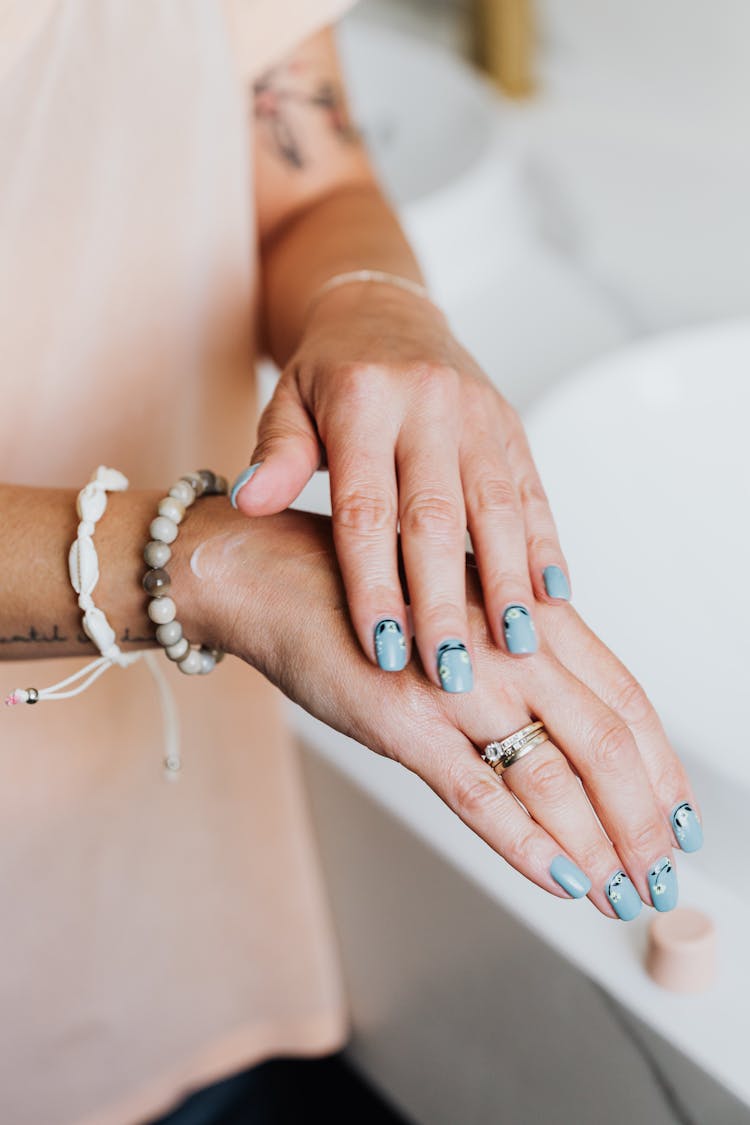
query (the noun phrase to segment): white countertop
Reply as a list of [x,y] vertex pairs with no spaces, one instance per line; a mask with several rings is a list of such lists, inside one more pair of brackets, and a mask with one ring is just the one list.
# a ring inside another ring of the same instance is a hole
[[712,916],[719,934],[719,978],[713,989],[701,995],[675,995],[656,986],[646,974],[643,963],[647,927],[655,912],[647,908],[630,924],[607,919],[586,901],[554,899],[518,874],[465,825],[415,774],[334,731],[290,702],[287,713],[294,731],[307,745],[399,819],[551,947],[604,988],[619,1003],[664,1037],[746,1104],[750,1106],[750,1067],[746,1064],[750,1036],[750,973],[748,969],[748,935],[750,931],[750,904],[698,870],[689,856],[677,855],[681,905],[694,905]]

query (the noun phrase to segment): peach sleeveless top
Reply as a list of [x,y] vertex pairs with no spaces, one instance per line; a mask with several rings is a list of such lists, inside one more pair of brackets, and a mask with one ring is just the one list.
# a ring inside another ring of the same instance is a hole
[[[0,708],[0,1120],[15,1125],[121,1125],[163,1114],[191,1089],[276,1054],[320,1054],[342,1046],[349,1030],[337,945],[294,747],[283,730],[275,690],[240,660],[228,658],[206,679],[187,678],[163,662],[179,709],[184,767],[176,785],[162,780],[162,728],[157,689],[145,663],[110,670],[80,697],[30,708]],[[253,351],[256,265],[249,81],[350,5],[349,0],[0,0],[0,480],[80,488],[100,462],[121,469],[135,487],[162,487],[186,469],[205,464],[231,477],[248,462],[255,426]],[[51,684],[86,663],[87,657],[34,662],[0,662],[0,697],[20,683]]]

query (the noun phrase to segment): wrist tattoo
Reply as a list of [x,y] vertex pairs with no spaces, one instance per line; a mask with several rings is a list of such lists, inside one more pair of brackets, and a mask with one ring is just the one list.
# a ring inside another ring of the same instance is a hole
[[308,153],[304,151],[299,134],[305,134],[302,125],[293,119],[301,117],[299,113],[295,114],[295,107],[313,111],[323,118],[331,132],[344,144],[356,144],[361,142],[361,134],[350,119],[342,86],[329,79],[320,79],[312,89],[306,89],[295,83],[294,75],[302,68],[298,63],[273,68],[254,83],[254,110],[256,118],[263,129],[273,150],[286,164],[300,170],[309,163]]
[[[59,625],[54,625],[50,634],[31,626],[25,634],[14,634],[6,636],[0,635],[0,644],[46,644],[58,642],[67,643],[70,637],[60,632]],[[153,642],[154,638],[150,636],[131,635],[129,627],[127,627],[118,639],[120,643],[134,643]],[[78,630],[75,639],[78,643],[90,646],[94,643],[82,630]]]
[[16,634],[8,636],[0,636],[0,644],[27,643],[39,643],[66,642],[68,637],[60,633],[58,625],[54,625],[53,629],[51,634],[46,634],[31,626],[26,634]]

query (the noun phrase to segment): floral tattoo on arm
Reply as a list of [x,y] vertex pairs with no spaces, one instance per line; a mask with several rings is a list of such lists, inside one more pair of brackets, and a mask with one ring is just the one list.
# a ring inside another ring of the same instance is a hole
[[332,80],[324,78],[315,81],[311,88],[304,88],[298,77],[305,67],[299,60],[291,64],[272,68],[253,84],[255,116],[274,152],[288,165],[300,170],[310,163],[299,134],[305,134],[300,110],[318,114],[337,138],[344,144],[359,144],[362,136],[351,120],[342,88]]

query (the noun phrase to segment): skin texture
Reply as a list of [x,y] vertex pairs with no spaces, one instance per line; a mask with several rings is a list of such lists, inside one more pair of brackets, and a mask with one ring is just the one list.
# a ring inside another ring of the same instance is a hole
[[[645,902],[649,902],[646,869],[674,847],[669,815],[679,801],[697,805],[685,774],[642,690],[570,607],[537,606],[545,640],[533,661],[520,662],[498,649],[488,631],[477,568],[464,565],[470,639],[476,660],[477,683],[471,695],[450,695],[429,683],[415,658],[398,677],[372,667],[360,650],[349,617],[329,519],[295,511],[249,521],[222,496],[199,499],[182,525],[168,567],[179,618],[190,641],[219,647],[252,664],[313,715],[419,774],[473,830],[519,871],[553,895],[566,897],[547,870],[553,858],[564,852],[593,882],[589,898],[604,914],[615,917],[603,888],[617,868],[625,868]],[[67,577],[67,552],[76,528],[73,490],[0,486],[0,506],[6,532],[0,541],[0,567],[5,578],[0,605],[0,660],[97,653],[79,633],[80,612]],[[141,581],[146,567],[141,554],[160,493],[136,490],[111,497],[94,536],[102,570],[94,600],[104,608],[124,648],[156,647]],[[530,717],[543,719],[554,741],[534,750],[498,779],[474,748],[528,724]],[[582,777],[590,805],[572,770]]]
[[[497,648],[488,630],[478,572],[470,555],[464,568],[470,637],[479,679],[471,695],[449,695],[427,681],[416,658],[398,677],[371,667],[357,645],[336,560],[331,520],[291,511],[248,522],[232,511],[219,514],[218,529],[209,532],[200,551],[200,578],[188,564],[180,576],[184,598],[192,599],[207,638],[255,665],[288,695],[320,719],[420,775],[463,820],[514,867],[549,893],[567,898],[548,872],[555,855],[566,854],[593,882],[589,898],[605,916],[617,917],[604,891],[611,876],[623,867],[645,903],[651,904],[646,871],[663,856],[672,860],[674,841],[668,817],[678,799],[693,801],[691,787],[648,699],[627,671],[586,626],[572,607],[537,606],[545,639],[533,661],[520,662]],[[477,754],[477,748],[528,723],[532,717],[544,720],[552,738],[498,778]]]
[[567,573],[554,523],[518,417],[452,333],[443,312],[426,299],[381,283],[354,283],[314,297],[321,284],[333,275],[362,268],[384,270],[422,283],[421,272],[396,218],[383,196],[359,134],[351,122],[333,36],[330,29],[310,39],[296,54],[261,79],[256,88],[256,197],[263,284],[263,339],[282,372],[276,392],[260,423],[258,441],[247,462],[262,464],[237,495],[237,508],[249,517],[284,511],[320,465],[328,465],[332,494],[334,538],[352,622],[363,652],[375,663],[374,629],[383,617],[397,621],[407,635],[405,606],[398,577],[396,544],[399,525],[417,644],[425,674],[438,685],[437,648],[448,638],[464,641],[472,659],[463,573],[466,528],[470,531],[483,582],[488,624],[494,643],[508,651],[502,617],[509,606],[520,605],[536,614],[536,602],[563,604],[546,593],[542,571],[552,565]]

